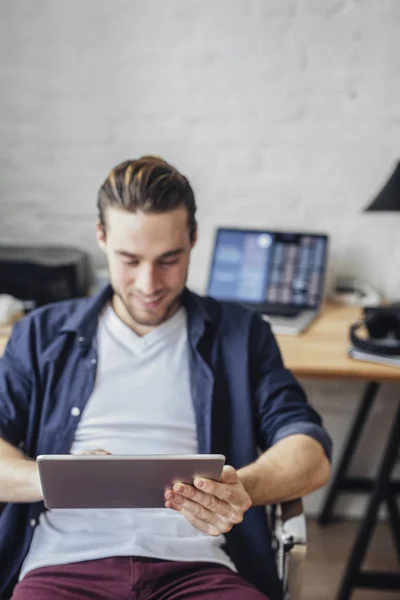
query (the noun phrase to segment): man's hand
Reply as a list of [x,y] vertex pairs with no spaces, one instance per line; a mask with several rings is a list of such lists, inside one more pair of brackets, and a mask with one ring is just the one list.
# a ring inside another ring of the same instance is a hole
[[201,531],[210,535],[215,536],[229,532],[235,524],[242,522],[244,513],[251,507],[251,500],[242,483],[239,479],[236,470],[231,466],[224,466],[220,482],[202,478],[195,478],[193,485],[178,483],[165,492],[165,506],[178,511],[185,516],[192,525]]

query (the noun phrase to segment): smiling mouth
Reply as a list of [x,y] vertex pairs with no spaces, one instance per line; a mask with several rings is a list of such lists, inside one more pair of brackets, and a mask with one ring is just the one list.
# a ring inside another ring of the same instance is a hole
[[151,299],[145,299],[138,297],[135,298],[143,307],[148,308],[154,308],[158,306],[162,301],[164,299],[164,295]]

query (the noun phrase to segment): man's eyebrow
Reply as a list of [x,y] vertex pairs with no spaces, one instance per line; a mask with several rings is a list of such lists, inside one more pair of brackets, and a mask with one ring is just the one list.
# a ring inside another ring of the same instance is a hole
[[[184,252],[184,248],[177,248],[175,249],[167,252],[162,254],[163,255],[158,256],[156,260],[171,258],[179,255],[183,253]],[[127,258],[134,259],[138,259],[143,258],[138,254],[136,254],[121,250],[116,250],[117,254]]]
[[176,249],[169,251],[159,256],[158,259],[172,258],[172,257],[180,255],[183,253],[184,253],[185,249],[183,248],[176,248]]

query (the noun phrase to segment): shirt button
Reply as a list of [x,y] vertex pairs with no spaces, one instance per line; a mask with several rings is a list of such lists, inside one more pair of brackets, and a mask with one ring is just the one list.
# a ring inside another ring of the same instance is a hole
[[30,522],[31,527],[35,527],[37,523],[38,522],[34,519],[31,519]]
[[85,338],[81,336],[77,338],[78,343],[83,343],[85,340]]
[[92,364],[95,365],[97,361],[97,360],[93,358],[91,361]]
[[71,410],[71,415],[76,417],[79,416],[81,411],[80,410],[78,407],[73,407]]

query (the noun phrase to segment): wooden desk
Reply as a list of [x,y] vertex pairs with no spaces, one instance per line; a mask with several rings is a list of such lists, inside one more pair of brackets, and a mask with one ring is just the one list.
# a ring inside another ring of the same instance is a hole
[[277,336],[278,341],[285,364],[290,369],[299,377],[317,379],[351,379],[381,381],[400,381],[400,368],[353,360],[347,356],[347,350],[349,346],[349,326],[361,317],[361,310],[357,307],[350,307],[338,304],[326,303],[323,308],[320,316],[305,333],[298,336]]
[[[366,387],[340,458],[338,467],[333,477],[319,520],[322,525],[331,521],[335,501],[340,491],[368,492],[370,497],[346,570],[337,599],[348,600],[354,587],[370,587],[376,589],[400,589],[400,580],[397,574],[361,571],[361,566],[372,534],[380,504],[386,500],[397,551],[400,557],[400,517],[394,495],[400,491],[400,483],[388,483],[397,455],[400,433],[400,407],[395,419],[376,479],[356,478],[347,476],[347,470],[381,382],[390,381],[400,382],[400,369],[377,364],[358,361],[348,358],[347,351],[349,344],[349,326],[361,316],[360,309],[326,302],[320,315],[307,332],[298,336],[277,336],[278,341],[285,364],[300,378],[339,379],[355,379],[369,382]],[[9,334],[0,331],[0,356],[4,350]]]

